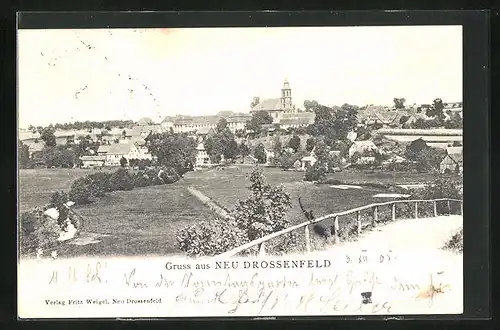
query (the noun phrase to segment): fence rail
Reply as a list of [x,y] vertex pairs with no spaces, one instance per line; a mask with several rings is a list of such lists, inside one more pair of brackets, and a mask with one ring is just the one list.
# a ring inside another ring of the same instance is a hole
[[338,217],[351,214],[356,213],[357,230],[358,236],[361,232],[362,226],[360,212],[366,210],[373,209],[372,224],[378,221],[378,209],[382,206],[391,206],[391,211],[392,221],[396,220],[396,204],[414,204],[414,217],[418,218],[419,203],[433,203],[433,217],[438,216],[437,207],[437,202],[447,202],[447,207],[450,214],[451,208],[450,202],[456,202],[460,203],[460,214],[463,215],[463,201],[458,199],[442,198],[441,199],[423,200],[399,200],[379,203],[375,203],[344,211],[327,215],[295,225],[285,229],[265,236],[226,252],[216,256],[216,258],[225,257],[230,257],[259,245],[259,252],[261,255],[265,254],[265,243],[270,240],[296,230],[304,228],[306,251],[310,252],[311,248],[310,233],[309,226],[329,219],[334,219],[334,237],[336,245],[340,242],[339,231],[339,224]]

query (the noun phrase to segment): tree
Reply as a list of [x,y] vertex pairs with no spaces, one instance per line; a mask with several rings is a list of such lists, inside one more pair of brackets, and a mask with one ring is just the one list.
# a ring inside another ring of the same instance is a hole
[[274,156],[276,159],[280,157],[282,152],[282,144],[280,140],[279,136],[276,136],[274,142],[273,148]]
[[49,127],[42,129],[41,133],[40,134],[41,139],[44,141],[46,147],[55,147],[56,145],[56,138],[54,134],[54,131],[50,125]]
[[326,172],[325,163],[318,161],[317,161],[314,165],[307,168],[304,177],[304,181],[314,181],[318,182],[319,181],[323,181],[326,177]]
[[301,140],[299,136],[295,134],[294,134],[290,140],[289,139],[288,144],[287,146],[292,149],[296,152],[300,149],[301,144]]
[[279,161],[279,166],[283,169],[291,169],[297,159],[290,151],[287,150],[282,153],[280,158]]
[[125,167],[126,166],[128,162],[126,158],[122,157],[120,160],[120,165],[121,167]]
[[461,116],[457,113],[452,113],[449,120],[445,122],[445,128],[450,129],[462,129],[463,127],[463,121]]
[[238,228],[244,232],[250,241],[260,238],[264,236],[284,229],[289,226],[289,221],[286,216],[288,211],[291,207],[291,200],[290,195],[286,193],[283,186],[273,186],[266,183],[265,178],[261,169],[257,168],[250,174],[250,180],[251,184],[250,188],[252,195],[247,199],[238,203],[231,215],[236,221]]
[[316,107],[320,105],[319,104],[318,102],[314,100],[310,101],[311,100],[305,100],[303,105],[306,112],[313,112]]
[[426,115],[429,117],[435,118],[441,121],[443,121],[445,117],[444,110],[444,106],[443,102],[440,98],[436,98],[433,102],[432,106],[428,107],[426,111]]
[[311,151],[314,149],[315,143],[315,139],[312,137],[311,137],[307,139],[306,144],[306,151],[310,152]]
[[247,122],[246,127],[248,130],[252,130],[254,133],[254,135],[258,135],[261,131],[262,125],[270,124],[273,122],[273,118],[271,117],[267,111],[257,111],[253,113],[252,112],[252,117],[250,121]]
[[417,156],[420,152],[428,147],[428,146],[425,141],[421,138],[418,139],[413,141],[406,147],[405,156],[407,159],[415,161],[417,160]]
[[267,159],[267,155],[266,154],[264,145],[261,143],[255,148],[254,152],[254,156],[257,160],[258,162],[262,164],[266,163]]
[[227,120],[224,118],[220,118],[218,122],[215,129],[216,133],[222,133],[228,126]]
[[329,149],[325,142],[321,139],[316,144],[316,146],[314,150],[314,154],[315,154],[318,161],[324,164],[326,164],[328,162],[329,154]]
[[61,191],[57,191],[52,194],[50,202],[51,206],[57,209],[58,213],[59,213],[57,221],[59,226],[64,229],[66,220],[69,216],[69,212],[68,209],[65,205],[69,200],[68,196],[65,192]]
[[239,153],[242,157],[242,164],[244,161],[244,157],[250,155],[250,151],[249,147],[244,143],[246,142],[241,142],[241,143],[238,148],[239,149]]
[[157,160],[160,165],[174,168],[181,177],[188,171],[192,170],[196,157],[196,141],[185,134],[165,133],[156,133],[146,137],[146,145],[149,151]]
[[19,167],[23,169],[27,168],[30,160],[29,149],[29,147],[21,142],[20,140],[18,143],[18,151]]
[[44,162],[47,167],[51,167],[53,166],[55,167],[72,168],[76,160],[75,153],[73,149],[65,146],[57,146],[55,147],[47,147],[42,150],[42,157]]
[[253,99],[250,105],[250,108],[253,108],[260,103],[260,98],[258,97],[253,97]]
[[405,102],[406,102],[405,98],[394,98],[393,100],[395,109],[404,109],[405,107]]

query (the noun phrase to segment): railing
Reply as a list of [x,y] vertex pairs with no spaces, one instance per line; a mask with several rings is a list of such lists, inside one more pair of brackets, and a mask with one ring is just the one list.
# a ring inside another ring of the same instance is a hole
[[309,226],[329,219],[334,218],[334,234],[335,244],[340,244],[339,227],[339,216],[350,215],[356,212],[356,220],[357,234],[361,234],[362,226],[360,212],[369,209],[373,209],[372,217],[371,221],[373,226],[378,220],[378,209],[382,206],[391,206],[391,211],[392,221],[396,220],[396,204],[414,204],[414,218],[418,218],[419,203],[433,203],[433,216],[438,217],[437,206],[437,202],[447,202],[448,214],[451,214],[451,207],[450,202],[456,202],[460,203],[460,214],[463,215],[463,201],[457,199],[443,198],[431,200],[401,200],[379,203],[375,203],[360,207],[337,213],[331,214],[311,220],[302,223],[268,235],[221,254],[215,257],[230,257],[259,245],[259,255],[265,255],[265,243],[270,240],[296,230],[304,228],[306,252],[311,252],[311,243]]

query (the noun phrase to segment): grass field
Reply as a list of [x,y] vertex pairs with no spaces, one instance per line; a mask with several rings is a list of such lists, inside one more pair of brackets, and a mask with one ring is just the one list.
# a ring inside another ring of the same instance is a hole
[[[226,208],[232,209],[239,199],[244,199],[250,195],[248,175],[253,167],[229,167],[222,171],[208,170],[187,173],[184,178],[174,184],[140,188],[131,191],[110,193],[96,202],[75,209],[87,219],[82,232],[111,235],[100,239],[99,243],[80,246],[64,243],[58,249],[60,256],[93,255],[161,255],[179,253],[176,243],[175,234],[177,230],[200,221],[213,218],[214,214],[204,205],[185,189],[189,186],[196,188]],[[285,171],[273,168],[265,168],[264,172],[269,183],[274,184],[283,184],[287,192],[291,194],[293,206],[288,214],[292,225],[306,220],[301,211],[298,202],[299,195],[306,209],[312,210],[316,217],[384,200],[372,196],[385,190],[372,188],[338,190],[327,185],[317,185],[301,181],[304,173]],[[34,207],[48,204],[52,192],[60,190],[68,190],[75,179],[94,172],[90,170],[72,169],[39,169],[35,170],[21,170],[19,177],[20,212],[26,211]],[[335,174],[334,178],[346,182],[354,181],[359,182],[393,182],[393,176],[381,173],[369,174],[343,172]],[[406,173],[406,176],[400,174],[395,176],[398,183],[419,182],[429,179],[424,177]]]

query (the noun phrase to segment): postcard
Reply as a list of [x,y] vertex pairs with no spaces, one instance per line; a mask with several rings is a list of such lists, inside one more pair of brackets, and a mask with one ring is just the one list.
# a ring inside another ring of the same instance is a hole
[[269,317],[463,314],[463,179],[462,26],[409,26],[90,29],[18,29],[18,318],[23,319],[46,318],[126,318]]

